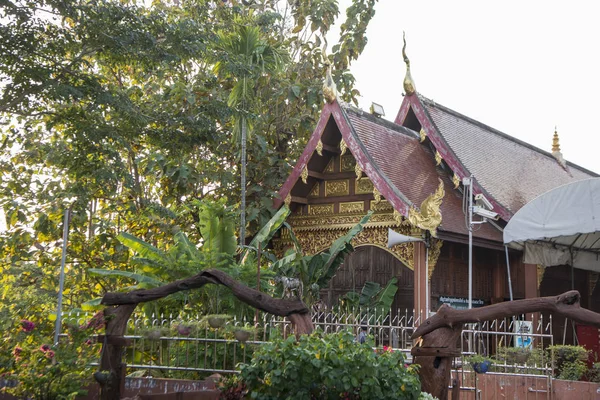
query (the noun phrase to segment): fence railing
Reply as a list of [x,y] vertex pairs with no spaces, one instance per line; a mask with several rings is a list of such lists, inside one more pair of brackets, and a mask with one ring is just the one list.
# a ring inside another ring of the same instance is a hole
[[[291,324],[287,319],[260,312],[257,322],[232,319],[223,327],[215,329],[209,326],[203,316],[151,315],[135,314],[129,319],[126,337],[132,340],[123,360],[131,371],[146,370],[147,374],[157,377],[198,378],[211,373],[239,373],[239,364],[249,362],[254,352],[259,346],[277,336],[286,337],[291,334]],[[553,344],[552,321],[539,316],[527,332],[514,328],[524,324],[515,319],[504,319],[466,325],[461,338],[461,348],[463,356],[455,360],[455,374],[461,375],[461,382],[465,382],[467,387],[476,387],[472,381],[468,358],[472,354],[493,355],[495,360],[493,371],[499,373],[552,376],[552,362],[541,349]],[[358,309],[347,310],[319,309],[312,312],[312,321],[316,328],[328,333],[351,330],[356,336],[364,326],[374,338],[377,346],[388,346],[407,355],[408,360],[413,343],[410,337],[418,323],[412,310],[393,310],[384,312],[380,310]],[[81,325],[91,318],[91,314],[64,314],[63,322]],[[244,342],[236,339],[235,331],[240,327],[248,328],[249,336]],[[523,353],[530,355],[528,359],[520,358],[518,342],[527,344],[531,350]]]

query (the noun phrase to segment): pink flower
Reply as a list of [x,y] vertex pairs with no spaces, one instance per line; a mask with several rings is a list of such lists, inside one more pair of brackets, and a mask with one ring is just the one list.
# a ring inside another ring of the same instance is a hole
[[47,351],[45,355],[47,358],[51,359],[55,356],[55,352],[51,350]]
[[86,345],[92,345],[92,343],[93,343],[91,339],[87,339],[85,342]]
[[44,352],[44,353],[48,351],[49,349],[50,351],[50,346],[46,344],[42,344],[44,345],[40,346],[40,351]]
[[22,330],[25,332],[30,332],[35,328],[35,324],[29,320],[23,319],[21,322]]
[[17,358],[19,357],[23,350],[23,349],[17,346],[16,346],[13,351],[13,355]]

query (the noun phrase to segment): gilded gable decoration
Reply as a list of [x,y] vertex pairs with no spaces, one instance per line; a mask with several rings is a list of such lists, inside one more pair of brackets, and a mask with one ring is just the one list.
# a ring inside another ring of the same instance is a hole
[[333,214],[334,210],[334,204],[320,204],[318,205],[309,205],[308,208],[308,214],[314,216],[320,216]]
[[343,156],[346,152],[347,148],[347,144],[345,142],[343,138],[342,138],[340,142],[340,151],[341,151],[340,155]]
[[343,172],[350,172],[355,171],[356,161],[352,154],[346,154],[348,155],[341,156],[340,159],[340,171]]
[[420,138],[420,142],[424,142],[427,136],[427,135],[424,129],[422,127],[419,132]]
[[357,182],[355,188],[355,194],[369,194],[373,192],[374,187],[371,181],[368,177],[364,177],[356,181]]
[[291,202],[291,193],[287,193],[289,194],[285,197],[284,202],[284,204],[288,207],[290,206]]
[[336,196],[344,196],[349,194],[349,181],[346,179],[342,180],[330,180],[325,182],[325,197]]
[[331,158],[331,159],[327,165],[324,171],[324,172],[329,173],[333,173],[334,171],[334,158]]
[[363,171],[358,163],[355,163],[355,167],[356,179],[357,182],[361,179]]
[[443,244],[442,240],[431,238],[430,241],[428,255],[428,279],[430,280],[434,271],[436,265],[439,257],[441,253],[441,249]]
[[378,203],[375,202],[375,200],[371,200],[370,205],[370,210],[372,210],[376,212],[392,212],[393,208],[391,204],[386,200],[382,200]]
[[302,182],[305,184],[307,183],[308,173],[308,169],[306,164],[302,170],[301,175]]
[[[289,222],[293,227],[295,235],[305,254],[315,254],[330,247],[334,241],[344,234],[351,228],[365,215],[362,208],[357,212],[350,212],[342,214],[333,214],[333,205],[309,205],[310,215],[291,215]],[[373,214],[361,233],[353,239],[352,244],[355,247],[363,245],[372,245],[386,249],[388,232],[388,227],[408,236],[414,233],[411,227],[405,224],[401,225],[396,222],[391,211]],[[414,271],[414,252],[412,243],[398,245],[388,250],[398,259],[410,269]],[[274,240],[274,250],[282,256],[286,249],[294,245],[288,235],[283,235],[279,238]],[[314,208],[324,206],[325,208]],[[358,211],[358,206],[354,206]]]
[[316,147],[316,151],[319,156],[320,156],[324,155],[322,154],[323,148],[323,144],[321,140],[319,140]]
[[435,157],[436,165],[440,165],[442,161],[442,157],[440,153],[437,151],[436,150]]
[[456,173],[454,173],[452,181],[454,185],[454,189],[458,189],[461,182],[460,179]]
[[310,192],[308,196],[309,197],[319,197],[319,183],[317,182],[313,187]]
[[340,208],[340,210],[339,210],[341,214],[346,213],[360,213],[364,212],[364,202],[360,201],[356,202],[342,202],[339,204]]
[[432,236],[436,237],[437,233],[436,231],[442,221],[442,216],[440,208],[445,194],[442,180],[440,178],[438,189],[432,194],[427,197],[422,203],[419,212],[414,206],[409,209],[408,220],[413,226],[430,231]]
[[374,200],[374,204],[378,204],[381,202],[381,198],[382,198],[381,194],[376,187],[373,186],[373,192]]

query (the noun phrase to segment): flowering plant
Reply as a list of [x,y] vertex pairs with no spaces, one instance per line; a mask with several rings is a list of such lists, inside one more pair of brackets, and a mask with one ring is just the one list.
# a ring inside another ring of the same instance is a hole
[[7,387],[6,392],[25,398],[33,398],[37,400],[71,399],[86,393],[85,388],[90,382],[91,371],[90,362],[98,353],[99,346],[95,346],[90,339],[90,335],[103,324],[93,320],[87,324],[80,326],[67,326],[67,338],[61,338],[57,346],[52,346],[51,340],[53,329],[52,323],[47,319],[31,318],[20,320],[2,333],[0,350],[0,377]]
[[284,398],[289,399],[343,399],[347,400],[364,399],[417,399],[420,393],[420,384],[416,368],[406,366],[404,356],[401,352],[394,352],[387,348],[380,352],[373,352],[372,347],[372,339],[363,344],[357,343],[351,332],[343,332],[327,335],[317,331],[311,335],[302,335],[297,343],[294,337],[263,344],[255,353],[250,364],[242,366],[241,379],[247,388],[249,396],[254,399],[272,400]]

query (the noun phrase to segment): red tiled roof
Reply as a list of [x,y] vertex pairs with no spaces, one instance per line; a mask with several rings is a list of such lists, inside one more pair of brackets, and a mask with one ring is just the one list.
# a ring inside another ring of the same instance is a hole
[[551,154],[480,123],[420,96],[419,99],[425,108],[432,123],[465,169],[474,175],[477,182],[483,189],[511,213],[513,214],[525,204],[544,192],[567,183],[598,176],[598,175],[569,162],[565,171]]
[[[426,146],[420,143],[416,132],[353,108],[344,108],[346,118],[350,125],[353,132],[363,145],[375,164],[374,167],[383,173],[391,184],[411,202],[419,206],[426,197],[435,192],[439,184],[439,179],[443,180],[445,187],[445,196],[441,205],[442,219],[440,230],[468,235],[462,209],[462,195],[454,188],[447,173],[436,167],[433,153]],[[488,224],[483,224],[479,230],[474,233],[476,237],[498,241],[502,240],[500,232]]]

